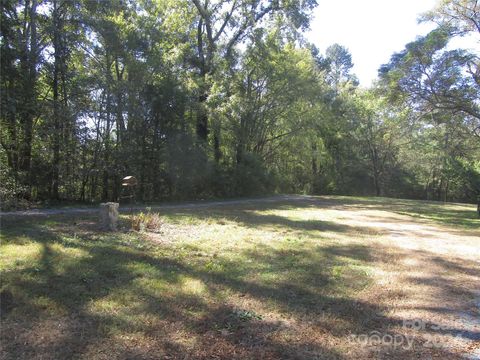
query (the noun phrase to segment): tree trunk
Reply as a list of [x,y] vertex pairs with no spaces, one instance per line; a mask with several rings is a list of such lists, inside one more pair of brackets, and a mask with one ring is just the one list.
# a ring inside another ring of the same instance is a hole
[[110,72],[111,67],[112,63],[110,59],[110,54],[107,52],[105,59],[106,61],[106,69],[107,73],[106,76],[107,83],[105,85],[106,99],[105,112],[105,116],[106,124],[104,136],[105,144],[103,178],[103,191],[102,198],[105,202],[109,200],[109,184],[111,163],[112,159],[111,152],[111,146],[110,135],[112,124],[111,125],[112,103],[112,97],[111,90],[110,86],[112,82],[112,78]]
[[380,188],[378,173],[377,175],[375,171],[374,176],[374,184],[376,196],[380,196],[381,194],[381,186]]
[[208,95],[206,94],[201,94],[198,99],[198,105],[196,123],[196,131],[197,137],[201,143],[206,144],[208,137],[209,130],[208,129],[208,117],[205,105]]
[[5,129],[8,134],[8,140],[4,144],[2,141],[2,145],[5,150],[7,157],[8,166],[12,169],[16,182],[18,179],[18,156],[19,154],[18,149],[17,126],[15,112],[11,110],[14,106],[10,106],[10,101],[15,102],[15,100],[8,100],[14,98],[15,92],[14,81],[11,79],[6,87],[6,91],[3,92],[3,96],[6,100],[8,105],[3,108],[4,112],[6,120],[7,120],[6,129]]
[[117,102],[116,107],[116,111],[117,117],[116,115],[117,135],[117,147],[120,147],[123,142],[125,131],[125,124],[123,116],[123,79],[124,67],[120,68],[119,60],[116,56],[115,63],[115,71],[117,83],[116,86],[116,100]]
[[442,191],[444,187],[444,180],[443,175],[441,179],[440,178],[440,183],[437,189],[437,199],[438,201],[442,201]]
[[446,203],[448,199],[449,183],[449,179],[447,179],[446,182],[444,194],[444,199],[443,199],[445,203]]
[[217,127],[214,132],[213,143],[214,141],[214,158],[216,163],[218,164],[222,156],[220,145],[220,131]]
[[241,163],[243,161],[244,153],[244,145],[242,140],[239,140],[239,141],[236,147],[236,161],[237,165]]
[[375,146],[371,146],[371,153],[372,159],[371,157],[373,172],[373,176],[375,192],[376,196],[380,196],[381,194],[380,174],[379,165],[378,152]]
[[103,175],[103,189],[102,198],[104,201],[108,201],[109,199],[109,190],[108,192],[109,184],[109,175],[107,170],[104,170]]
[[111,127],[110,120],[110,94],[107,94],[106,115],[106,119],[105,142],[104,164],[103,175],[103,193],[102,198],[105,202],[109,200],[109,172],[111,156],[110,135],[110,125]]
[[311,163],[312,170],[312,174],[314,178],[315,178],[318,172],[317,157],[317,146],[315,142],[313,142],[311,146],[312,154],[312,165]]
[[480,195],[478,195],[477,198],[477,210],[478,216],[480,219]]
[[[36,70],[38,54],[38,50],[36,24],[36,14],[37,0],[32,0],[30,8],[28,11],[29,0],[25,2],[25,13],[29,12],[29,29],[30,33],[26,32],[22,67],[25,75],[23,83],[23,110],[21,113],[21,121],[23,129],[23,143],[20,152],[20,170],[24,172],[25,176],[24,182],[27,186],[31,187],[31,162],[33,134],[33,120],[36,113],[36,85],[37,75]],[[30,48],[27,47],[30,43]]]
[[60,157],[60,144],[61,130],[60,132],[61,122],[59,108],[60,104],[59,99],[59,81],[60,53],[60,35],[59,33],[61,30],[59,22],[59,17],[57,5],[57,0],[53,0],[53,25],[54,37],[53,41],[54,51],[54,58],[53,81],[52,87],[53,93],[53,120],[54,124],[53,143],[53,153],[52,176],[52,197],[57,200],[59,199],[59,181]]

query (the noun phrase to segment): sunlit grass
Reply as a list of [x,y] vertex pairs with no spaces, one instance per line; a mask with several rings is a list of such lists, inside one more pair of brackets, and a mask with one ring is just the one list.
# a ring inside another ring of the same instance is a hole
[[[19,321],[33,323],[38,320],[65,316],[81,322],[81,330],[74,327],[64,342],[66,347],[75,342],[135,338],[139,341],[147,341],[162,328],[174,328],[176,342],[189,351],[199,344],[205,332],[221,336],[238,332],[249,323],[267,323],[265,319],[288,319],[295,322],[307,317],[328,323],[334,333],[348,332],[368,322],[369,317],[384,310],[367,305],[357,312],[362,292],[367,292],[375,273],[380,273],[372,244],[381,244],[385,236],[383,228],[363,226],[361,222],[351,223],[340,208],[347,206],[382,206],[381,210],[399,214],[415,214],[429,220],[464,226],[466,232],[479,222],[469,216],[473,206],[459,205],[447,207],[411,202],[344,198],[340,200],[329,198],[333,205],[322,207],[307,203],[295,204],[285,203],[193,209],[173,209],[161,211],[163,226],[155,233],[128,231],[128,216],[122,216],[122,230],[116,233],[99,232],[94,215],[68,215],[28,218],[5,218],[2,225],[0,263],[2,274],[2,290],[13,294],[14,303],[3,316],[7,328]],[[277,340],[291,338],[285,333]],[[85,337],[78,339],[80,330]],[[15,352],[13,342],[9,351]],[[68,355],[68,348],[60,351]]]

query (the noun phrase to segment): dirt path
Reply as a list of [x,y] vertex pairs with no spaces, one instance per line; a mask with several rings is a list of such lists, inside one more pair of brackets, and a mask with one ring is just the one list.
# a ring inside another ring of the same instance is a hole
[[480,360],[480,231],[457,230],[449,226],[444,226],[410,216],[375,209],[347,207],[332,211],[338,211],[337,216],[344,218],[344,224],[354,227],[366,226],[372,231],[382,233],[381,240],[373,240],[371,246],[391,255],[388,261],[380,260],[377,267],[376,284],[373,290],[374,298],[383,299],[384,306],[390,309],[389,317],[397,320],[401,325],[395,330],[403,336],[420,339],[423,347],[440,348],[447,348],[454,353],[461,354],[468,359]]
[[[150,206],[146,205],[138,206],[120,205],[120,211],[125,212],[133,210],[142,210],[149,208],[153,210],[168,209],[194,208],[213,207],[232,205],[237,205],[261,203],[268,203],[282,201],[291,201],[302,200],[307,197],[299,195],[279,195],[275,196],[258,198],[250,198],[230,200],[212,201],[202,201],[182,203],[159,205],[154,205]],[[88,207],[86,208],[62,208],[54,209],[36,209],[20,211],[0,212],[0,217],[5,216],[24,216],[47,215],[72,214],[89,213],[97,212],[99,207]]]

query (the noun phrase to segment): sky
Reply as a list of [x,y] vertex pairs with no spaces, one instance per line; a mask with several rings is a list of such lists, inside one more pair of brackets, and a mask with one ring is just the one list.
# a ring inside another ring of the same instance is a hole
[[433,8],[437,0],[318,0],[318,6],[314,13],[314,17],[311,22],[311,30],[307,35],[308,40],[314,43],[323,54],[328,46],[335,43],[345,46],[351,52],[354,65],[353,72],[358,76],[361,85],[367,87],[377,76],[377,71],[381,64],[387,63],[393,53],[401,51],[407,43],[415,40],[417,36],[425,35],[436,26],[431,23],[418,24],[417,20],[420,14]]

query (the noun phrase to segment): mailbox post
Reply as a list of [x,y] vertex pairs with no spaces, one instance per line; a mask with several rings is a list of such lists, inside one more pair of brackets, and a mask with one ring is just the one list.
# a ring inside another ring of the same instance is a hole
[[135,188],[137,184],[137,179],[133,176],[127,176],[122,179],[122,186],[127,194],[123,196],[122,197],[122,198],[129,199],[131,209],[131,213],[133,210],[133,205],[135,202]]

